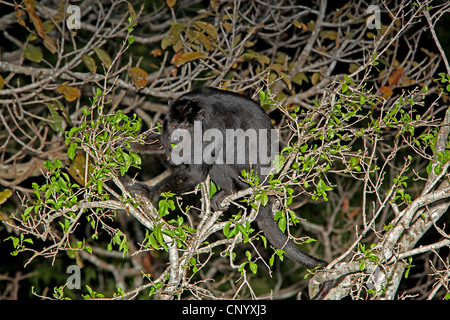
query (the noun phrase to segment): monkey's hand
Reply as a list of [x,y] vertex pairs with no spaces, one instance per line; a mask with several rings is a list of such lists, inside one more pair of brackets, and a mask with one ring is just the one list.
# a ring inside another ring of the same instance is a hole
[[211,206],[214,211],[226,211],[228,208],[230,204],[227,200],[225,204],[222,204],[223,200],[230,194],[228,194],[223,190],[221,190],[212,197],[211,202]]
[[143,183],[137,182],[133,184],[125,186],[132,196],[136,196],[138,194],[147,198],[151,200],[152,202],[157,203],[159,200],[160,196],[160,192],[154,188],[150,187]]
[[144,144],[138,143],[136,142],[130,143],[130,147],[129,150],[137,153],[144,154],[164,154],[165,151],[163,146],[161,142],[161,135],[158,133],[150,133],[143,140]]

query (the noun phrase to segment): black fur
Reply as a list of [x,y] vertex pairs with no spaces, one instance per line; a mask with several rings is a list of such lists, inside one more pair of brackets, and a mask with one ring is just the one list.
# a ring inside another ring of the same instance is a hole
[[[236,93],[205,87],[190,92],[170,103],[168,113],[163,124],[161,137],[154,133],[146,137],[146,146],[136,145],[132,147],[136,152],[153,153],[163,153],[170,163],[174,164],[171,155],[173,144],[179,143],[178,139],[173,139],[172,133],[178,129],[184,129],[193,134],[194,128],[194,121],[200,121],[203,132],[212,128],[220,130],[225,138],[227,129],[240,129],[244,130],[253,129],[266,129],[269,135],[272,128],[270,119],[261,107],[254,101]],[[264,180],[265,176],[260,174],[263,163],[245,163],[239,164],[235,161],[231,164],[205,163],[195,163],[192,154],[189,163],[177,163],[174,173],[152,187],[139,183],[129,187],[129,192],[141,194],[154,201],[158,200],[161,193],[170,191],[178,194],[192,190],[199,184],[204,181],[209,174],[214,183],[222,189],[211,198],[212,207],[215,211],[227,209],[220,205],[224,198],[238,191],[250,187],[240,179],[243,168],[248,172],[252,169],[259,174],[260,182]],[[284,250],[289,258],[311,269],[317,267],[324,267],[328,264],[305,253],[279,229],[272,215],[272,208],[274,201],[273,195],[265,207],[261,206],[256,220],[260,229],[264,232],[265,236],[274,247]],[[236,145],[227,146],[224,138],[223,159],[227,157],[227,151],[234,151],[235,160],[238,152],[251,152],[246,144],[245,150],[238,150]],[[211,153],[210,158],[217,158],[221,155]],[[267,138],[267,150],[270,150],[270,138]],[[202,143],[198,141],[191,141],[192,149],[195,143]],[[206,147],[207,143],[203,142],[202,150]]]

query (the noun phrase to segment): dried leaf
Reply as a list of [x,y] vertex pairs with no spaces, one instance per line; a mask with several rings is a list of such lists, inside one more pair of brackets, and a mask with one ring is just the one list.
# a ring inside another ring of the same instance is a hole
[[257,24],[259,25],[249,27],[247,30],[247,33],[248,35],[253,33],[257,31],[259,29],[265,26],[263,25],[265,24]]
[[137,15],[136,16],[136,12],[133,7],[131,3],[129,2],[127,2],[128,6],[128,10],[131,18],[133,20],[135,19]]
[[246,59],[256,59],[260,64],[264,65],[270,63],[270,58],[266,56],[256,52],[252,50],[250,50],[246,53],[244,53],[243,58]]
[[52,54],[56,53],[57,49],[55,44],[51,38],[47,35],[45,35],[43,41],[44,39],[44,45]]
[[24,0],[24,2],[26,9],[30,12],[35,12],[34,0]]
[[294,76],[293,81],[293,82],[297,84],[302,85],[303,81],[307,82],[308,84],[309,82],[309,80],[305,73],[298,73]]
[[420,48],[421,51],[430,57],[430,59],[435,59],[433,58],[437,55],[424,48]]
[[178,52],[182,50],[183,48],[183,42],[180,37],[173,45],[173,50],[176,52]]
[[416,82],[414,81],[416,80],[408,78],[407,76],[403,76],[401,82],[399,83],[403,86],[407,86],[412,85]]
[[281,64],[283,64],[289,59],[287,54],[281,51],[277,51],[276,54],[275,62]]
[[[174,23],[171,28],[170,27],[169,33],[162,41],[161,46],[163,50],[164,50],[171,45],[174,46],[178,44],[176,43],[179,43],[181,31],[184,29],[184,25],[180,23]],[[180,51],[174,48],[174,51],[176,52]]]
[[156,48],[152,50],[151,51],[150,53],[155,57],[161,56],[162,55],[162,51],[159,49]]
[[4,86],[4,79],[0,74],[0,90],[2,90]]
[[175,53],[172,58],[171,63],[171,64],[175,64],[175,60],[184,53],[181,51],[179,51]]
[[333,41],[337,39],[338,35],[336,31],[325,30],[320,32],[320,36],[325,39],[333,40]]
[[344,197],[342,204],[342,208],[341,210],[344,215],[346,215],[348,213],[350,205],[349,207],[350,202],[349,199],[350,198]]
[[134,67],[130,69],[129,74],[133,82],[136,86],[138,89],[143,87],[147,85],[148,81],[147,82],[146,78],[148,75],[148,73],[142,69],[138,67]]
[[0,192],[0,205],[6,202],[9,197],[11,197],[12,193],[12,190],[7,188],[5,189],[3,190],[5,191]]
[[216,12],[217,14],[218,10],[218,5],[216,0],[211,0],[210,3],[211,1],[211,6],[215,13]]
[[[86,160],[86,155],[84,152],[78,151],[75,155],[71,162],[69,168],[68,166],[67,171],[81,186],[85,186]],[[90,171],[89,172],[93,171],[92,170],[90,165],[88,163]]]
[[42,61],[43,57],[42,51],[38,48],[31,44],[28,44],[25,49],[24,51],[24,55],[28,60],[39,63],[40,62]]
[[357,71],[359,67],[359,65],[355,63],[350,63],[348,71],[349,73],[353,73]]
[[356,216],[358,216],[360,212],[360,208],[357,208],[353,210],[349,213],[349,216],[348,214],[349,219],[353,220]]
[[170,8],[171,7],[175,6],[176,2],[176,0],[167,0],[167,4]]
[[41,38],[44,38],[45,36],[45,32],[44,27],[41,20],[38,15],[34,12],[28,11],[29,17],[33,24],[38,34]]
[[198,39],[203,46],[204,46],[207,51],[210,51],[212,47],[211,44],[211,43],[208,39],[208,37],[203,34],[199,33],[201,34],[198,34]]
[[382,86],[380,89],[383,98],[386,99],[390,98],[393,94],[393,91],[387,86]]
[[17,7],[16,12],[17,21],[20,25],[25,26],[26,26],[26,24],[22,17],[26,14],[25,13],[22,9],[18,9]]
[[391,86],[395,86],[399,81],[402,77],[404,69],[405,68],[400,68],[396,70],[390,75],[390,76],[388,80],[388,84]]
[[63,93],[66,100],[70,102],[74,101],[75,100],[82,95],[79,89],[75,87],[70,86],[66,84],[60,84],[59,86],[58,84],[57,90],[59,93]]
[[63,1],[58,1],[58,8],[55,14],[53,15],[52,20],[55,24],[60,24],[63,20],[65,9],[65,2]]
[[315,86],[316,85],[317,85],[322,77],[323,76],[319,73],[317,72],[313,74],[311,78],[311,84]]
[[284,72],[286,69],[286,67],[280,64],[273,64],[268,68],[271,70],[275,71],[278,75],[278,76],[282,78],[282,79],[286,84],[289,90],[290,89],[292,88],[292,84],[289,78],[285,72]]
[[172,40],[170,34],[168,35],[162,39],[161,46],[162,49],[164,50],[171,45],[172,45]]
[[69,126],[72,126],[72,124],[70,116],[67,109],[66,108],[59,100],[54,99],[47,103],[47,105],[49,108],[51,107],[56,111],[59,116],[64,117],[65,121],[67,122]]
[[180,55],[175,59],[174,58],[174,63],[177,67],[187,62],[193,61],[193,60],[205,58],[205,54],[200,52],[186,52],[188,53],[183,53]]
[[63,119],[59,114],[59,110],[55,101],[50,101],[52,102],[46,103],[46,104],[50,112],[50,116],[47,118],[52,122],[49,122],[49,126],[55,131],[61,130],[63,132],[62,127]]
[[202,21],[197,21],[193,24],[195,25],[205,32],[213,39],[217,39],[218,35],[218,33],[214,26],[206,22]]
[[231,23],[227,22],[223,22],[222,24],[224,28],[226,33],[231,33],[233,29],[233,25]]
[[92,74],[95,74],[96,72],[97,67],[95,61],[91,56],[87,55],[83,55],[82,58],[82,60],[85,65]]
[[366,35],[367,38],[372,39],[376,39],[377,35],[375,33],[371,32],[367,32]]
[[100,48],[96,47],[94,47],[94,50],[98,57],[104,65],[106,69],[109,69],[111,66],[111,59],[109,54],[104,50]]
[[308,28],[306,24],[300,22],[294,21],[292,21],[292,24],[296,27],[303,30],[307,30]]

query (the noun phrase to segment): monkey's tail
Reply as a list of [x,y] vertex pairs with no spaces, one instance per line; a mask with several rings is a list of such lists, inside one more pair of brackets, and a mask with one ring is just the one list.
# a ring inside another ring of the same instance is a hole
[[[275,197],[269,195],[269,200],[266,206],[260,206],[260,210],[256,219],[259,228],[263,231],[264,235],[275,248],[284,250],[287,257],[292,260],[305,266],[310,269],[313,269],[319,266],[324,268],[328,265],[325,261],[315,258],[304,252],[299,248],[295,242],[288,238],[288,236],[282,232],[272,214],[272,208],[275,201]],[[331,287],[332,283],[326,282],[319,292],[313,299],[320,299],[324,297]]]
[[260,206],[260,211],[256,219],[258,226],[264,233],[264,235],[275,248],[284,250],[287,257],[292,260],[305,266],[310,269],[320,266],[323,267],[327,266],[326,262],[315,258],[302,251],[294,241],[288,239],[287,235],[282,232],[272,214],[272,208],[275,201],[275,197],[270,196],[266,206]]

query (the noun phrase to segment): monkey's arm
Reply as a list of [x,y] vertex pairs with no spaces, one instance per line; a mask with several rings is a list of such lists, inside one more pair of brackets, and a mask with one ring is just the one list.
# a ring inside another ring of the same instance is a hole
[[155,185],[153,186],[149,186],[143,183],[137,182],[133,185],[127,187],[128,191],[133,195],[139,194],[148,198],[155,203],[159,200],[161,193],[168,192],[179,194],[192,190],[207,178],[208,171],[205,165],[181,165],[170,175]]
[[150,133],[145,137],[144,141],[144,145],[141,145],[143,144],[137,142],[131,143],[130,150],[131,151],[133,151],[137,153],[146,154],[163,154],[165,151],[163,146],[161,142],[161,134],[157,133]]

